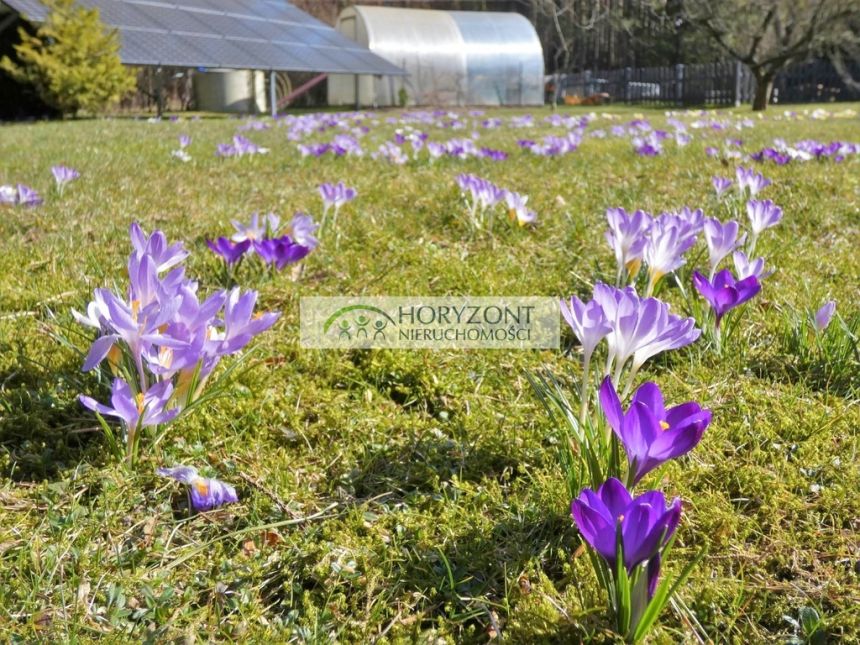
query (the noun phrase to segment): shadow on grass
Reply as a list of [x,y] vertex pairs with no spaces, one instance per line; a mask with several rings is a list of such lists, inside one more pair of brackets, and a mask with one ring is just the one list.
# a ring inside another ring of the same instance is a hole
[[[427,528],[428,536],[421,527],[406,526],[394,559],[385,558],[392,569],[388,578],[397,582],[383,591],[390,598],[413,598],[416,604],[407,611],[412,618],[415,639],[444,623],[454,625],[456,642],[486,642],[493,632],[503,628],[511,607],[530,590],[529,572],[541,571],[559,591],[574,583],[566,569],[571,544],[577,544],[576,531],[562,504],[561,512],[548,512],[538,504],[524,503],[519,510],[503,510],[498,522],[446,521],[441,514],[451,512],[459,515],[456,487],[445,485],[456,478],[461,484],[472,483],[473,493],[464,493],[464,504],[476,503],[491,480],[506,488],[526,474],[518,468],[525,456],[491,446],[463,444],[433,435],[420,436],[408,444],[369,446],[350,474],[352,504],[360,509],[378,497],[387,506],[426,506],[430,513],[441,501],[440,520],[446,528]],[[579,616],[569,621],[560,615],[555,619],[546,621],[543,637],[535,641],[548,643],[595,642],[594,635],[606,627],[601,616]],[[320,579],[307,570],[294,581],[303,591],[322,597],[331,592],[330,581]]]
[[835,366],[827,361],[814,359],[802,360],[796,356],[782,354],[754,357],[749,364],[749,369],[756,377],[769,381],[794,385],[801,385],[815,392],[825,393],[848,399],[860,398],[860,363],[844,367],[840,365]]
[[89,461],[93,448],[100,450],[101,432],[94,418],[88,418],[77,400],[77,394],[82,391],[82,382],[78,365],[65,364],[55,368],[44,368],[31,360],[19,349],[6,344],[0,344],[0,352],[17,352],[17,360],[13,365],[0,372],[0,474],[16,481],[36,481],[61,478],[63,471],[74,467],[82,461]]
[[514,454],[482,445],[470,445],[440,436],[431,435],[418,437],[415,441],[408,444],[390,444],[366,446],[358,465],[350,474],[353,495],[360,500],[387,494],[402,496],[414,493],[436,494],[440,492],[441,484],[456,478],[462,481],[477,482],[491,478],[506,484],[518,476],[518,465],[523,461]]

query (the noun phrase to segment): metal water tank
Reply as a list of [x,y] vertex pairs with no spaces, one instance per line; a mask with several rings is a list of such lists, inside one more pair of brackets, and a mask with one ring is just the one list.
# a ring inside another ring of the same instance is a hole
[[194,74],[195,97],[198,110],[205,111],[250,114],[258,114],[267,112],[267,89],[265,73],[261,71],[245,70],[211,69]]

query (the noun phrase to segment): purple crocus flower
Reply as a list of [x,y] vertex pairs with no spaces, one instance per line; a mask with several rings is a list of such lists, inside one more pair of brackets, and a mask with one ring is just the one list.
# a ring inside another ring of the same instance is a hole
[[319,229],[319,225],[315,223],[312,217],[306,213],[296,212],[285,230],[295,243],[312,251],[318,246],[319,242],[315,235],[316,231]]
[[773,227],[781,221],[783,214],[782,209],[774,204],[771,200],[749,200],[746,205],[753,238],[755,238],[762,232],[768,228]]
[[505,161],[508,157],[508,153],[504,151],[500,150],[491,149],[491,148],[482,147],[478,152],[478,156],[489,159],[495,161]]
[[676,215],[670,214],[664,214],[654,220],[651,225],[649,238],[644,248],[643,257],[648,267],[649,274],[648,295],[650,295],[661,278],[677,269],[685,263],[684,253],[695,244],[696,236],[691,225]]
[[661,149],[651,143],[647,142],[641,142],[637,144],[636,143],[634,149],[637,154],[644,157],[652,157],[659,156],[661,152]]
[[836,306],[836,301],[831,300],[826,302],[819,308],[814,317],[814,324],[816,331],[820,333],[824,331],[829,325],[835,312]]
[[188,135],[183,134],[179,136],[179,143],[180,149],[184,149],[191,145],[192,138]]
[[341,181],[336,184],[324,183],[319,185],[318,189],[323,201],[324,209],[334,208],[338,209],[345,204],[353,200],[357,195],[357,191],[353,188],[347,186]]
[[58,165],[51,168],[52,173],[54,177],[58,191],[62,193],[66,185],[70,182],[80,177],[80,173],[76,170],[63,165]]
[[709,262],[710,274],[712,278],[719,263],[737,247],[745,238],[738,239],[739,226],[737,222],[733,220],[729,221],[724,224],[715,218],[708,218],[704,224],[704,235],[709,253]]
[[637,275],[640,267],[644,248],[648,241],[647,235],[652,222],[652,217],[643,211],[639,210],[629,214],[622,208],[608,208],[605,215],[610,228],[605,234],[606,240],[613,249],[618,267],[619,279],[622,271],[626,270],[628,276],[631,280]]
[[191,508],[195,511],[204,511],[216,508],[226,504],[238,502],[238,497],[234,487],[214,478],[205,478],[200,476],[196,468],[187,466],[176,466],[170,468],[160,467],[155,472],[160,476],[170,478],[185,484],[189,487],[189,498]]
[[270,264],[275,266],[279,270],[304,258],[310,253],[311,248],[300,245],[293,241],[288,235],[277,238],[258,240],[253,242],[254,251],[258,254],[265,264]]
[[168,410],[166,407],[173,393],[173,384],[169,381],[161,381],[154,384],[144,393],[133,394],[129,384],[117,377],[112,383],[111,394],[111,405],[107,406],[99,403],[92,398],[84,395],[79,395],[79,400],[85,407],[100,414],[119,418],[123,421],[127,430],[133,432],[139,427],[145,427],[168,423],[180,413],[178,408]]
[[640,298],[632,287],[621,290],[598,282],[594,289],[594,300],[601,306],[612,329],[607,338],[608,351],[606,372],[610,373],[614,363],[615,367],[614,379],[617,383],[625,365],[631,360],[631,379],[646,361],[664,351],[679,348],[694,342],[702,332],[697,329],[693,318],[681,318],[671,313],[667,304],[655,298]]
[[35,190],[23,184],[20,183],[15,186],[4,185],[0,187],[0,204],[18,205],[32,207],[43,204],[43,200]]
[[268,312],[253,314],[258,293],[254,291],[240,292],[239,288],[235,288],[228,293],[224,309],[224,331],[214,331],[210,333],[210,343],[215,345],[214,353],[218,355],[232,354],[243,348],[255,336],[272,327],[279,317],[279,313]]
[[512,191],[506,191],[505,198],[506,203],[510,211],[517,221],[520,226],[524,226],[535,223],[537,216],[536,212],[527,208],[528,197]]
[[750,195],[754,197],[762,190],[771,184],[771,181],[753,169],[749,169],[739,166],[736,170],[737,185],[738,191],[743,195],[747,190]]
[[234,242],[224,237],[220,237],[215,240],[207,240],[208,247],[215,253],[223,258],[228,265],[233,265],[247,252],[251,245],[251,241],[247,239],[241,242]]
[[185,260],[191,253],[184,248],[183,242],[176,242],[168,245],[165,234],[157,229],[148,237],[137,222],[133,222],[130,227],[130,236],[134,251],[134,255],[138,260],[144,256],[150,256],[158,274],[176,266]]
[[733,254],[733,261],[735,269],[736,279],[740,281],[751,276],[755,277],[760,281],[770,276],[773,272],[764,272],[764,258],[760,257],[751,261],[743,251],[735,251]]
[[230,221],[236,230],[231,239],[235,242],[242,242],[246,240],[256,241],[275,235],[280,224],[280,218],[273,213],[269,213],[261,219],[259,213],[252,213],[250,224],[245,224],[234,220]]
[[635,486],[644,476],[667,461],[685,455],[698,444],[711,419],[711,411],[701,408],[698,403],[688,402],[665,410],[662,393],[656,384],[647,382],[640,386],[634,394],[629,408],[625,414],[620,400],[610,378],[606,377],[601,386],[599,395],[601,407],[608,423],[625,448],[630,468],[628,479],[631,486]]
[[588,365],[594,350],[601,340],[611,332],[612,328],[601,306],[594,299],[585,304],[577,296],[572,296],[567,303],[563,298],[560,303],[562,316],[571,328],[582,346],[584,355],[584,364]]
[[729,190],[729,189],[733,183],[730,179],[714,176],[712,179],[712,183],[714,187],[716,194],[718,198],[722,197],[725,192]]
[[[681,501],[677,497],[667,507],[664,495],[658,491],[648,491],[634,499],[618,479],[610,478],[595,491],[585,488],[572,503],[571,512],[578,529],[583,538],[613,569],[616,565],[617,546],[620,539],[624,564],[629,574],[637,566],[650,560],[659,558],[659,552],[670,540],[680,521]],[[653,594],[659,570],[659,559],[656,566],[649,566],[649,596]]]
[[761,285],[757,278],[753,276],[737,281],[729,269],[724,269],[716,274],[712,282],[696,271],[692,278],[694,286],[713,308],[716,318],[715,324],[718,328],[722,317],[729,311],[753,298],[761,289]]

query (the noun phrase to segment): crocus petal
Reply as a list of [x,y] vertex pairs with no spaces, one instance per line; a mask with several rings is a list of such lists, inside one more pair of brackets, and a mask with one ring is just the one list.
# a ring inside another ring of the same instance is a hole
[[613,430],[620,436],[622,429],[624,415],[621,403],[614,386],[609,376],[604,378],[599,391],[599,397],[601,408],[608,423]]
[[83,372],[88,372],[97,366],[108,354],[110,350],[119,338],[117,335],[105,335],[95,340],[92,345],[85,359],[82,369]]
[[578,529],[584,540],[603,557],[610,562],[615,562],[615,530],[614,523],[607,523],[605,515],[589,506],[580,499],[575,499],[572,504],[572,514]]
[[84,395],[79,395],[78,399],[82,405],[95,412],[97,412],[103,415],[115,416],[119,416],[115,410],[109,407],[99,403],[92,398]]
[[658,386],[652,382],[646,382],[639,387],[632,398],[632,402],[639,402],[643,404],[651,410],[658,420],[664,419],[665,415],[663,396]]
[[198,472],[197,469],[191,466],[181,466],[169,467],[161,467],[157,468],[156,472],[159,476],[171,478],[183,483],[190,485],[198,476]]
[[612,521],[621,516],[632,501],[630,493],[620,480],[613,477],[604,482],[597,491],[597,495],[608,510]]
[[637,565],[647,560],[654,555],[659,547],[664,527],[652,524],[651,509],[649,504],[634,502],[633,506],[628,511],[621,523],[622,536],[624,553],[624,563],[629,573]]

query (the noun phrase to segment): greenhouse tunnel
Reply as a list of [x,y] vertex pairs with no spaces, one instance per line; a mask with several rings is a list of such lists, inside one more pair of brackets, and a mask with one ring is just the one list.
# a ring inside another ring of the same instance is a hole
[[543,103],[544,61],[542,46],[533,26],[525,17],[515,13],[451,11],[383,7],[351,6],[340,13],[336,27],[342,34],[369,48],[373,53],[406,70],[409,76],[401,78],[343,75],[330,75],[328,82],[328,101],[333,105],[391,106],[396,105],[539,105]]

